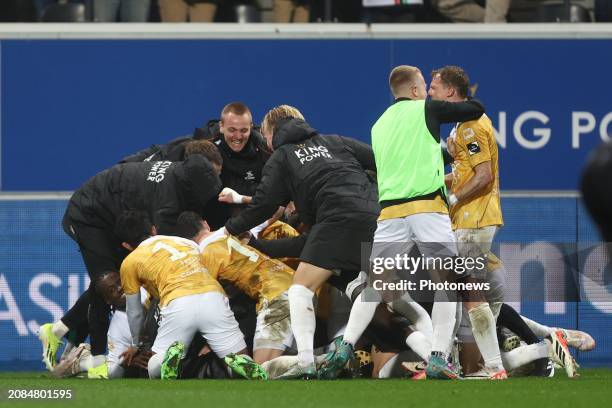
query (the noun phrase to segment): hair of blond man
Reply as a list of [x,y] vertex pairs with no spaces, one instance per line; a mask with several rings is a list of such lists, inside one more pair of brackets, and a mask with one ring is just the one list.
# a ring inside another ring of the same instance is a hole
[[266,113],[262,122],[261,129],[262,132],[266,132],[269,131],[273,133],[276,126],[279,121],[284,118],[294,118],[298,119],[305,120],[303,116],[300,111],[296,108],[288,105],[281,105],[271,109],[271,110]]
[[186,159],[190,156],[196,154],[202,155],[208,159],[212,163],[217,165],[222,166],[223,160],[218,148],[215,144],[208,140],[195,140],[189,142],[185,144],[184,158]]
[[389,85],[392,92],[394,96],[397,96],[402,90],[414,85],[419,73],[422,72],[418,68],[411,66],[405,65],[401,65],[394,68],[391,72],[389,78]]
[[231,102],[224,107],[221,113],[221,121],[227,114],[232,113],[239,116],[247,114],[252,118],[252,115],[250,110],[244,103],[240,102]]

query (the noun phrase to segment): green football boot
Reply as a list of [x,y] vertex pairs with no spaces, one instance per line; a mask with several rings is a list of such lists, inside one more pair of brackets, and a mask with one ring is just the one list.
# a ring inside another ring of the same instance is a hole
[[39,338],[42,344],[43,349],[42,360],[45,364],[46,368],[50,371],[54,369],[57,363],[56,358],[57,353],[59,346],[63,343],[60,338],[55,335],[52,330],[54,324],[50,323],[40,325],[39,334]]
[[229,366],[234,373],[244,378],[251,380],[267,380],[268,376],[265,370],[258,364],[253,361],[249,356],[234,354],[233,353],[228,355],[224,358],[225,363]]
[[161,379],[178,379],[179,369],[180,363],[184,353],[184,346],[180,341],[175,341],[167,350],[164,357],[161,367]]

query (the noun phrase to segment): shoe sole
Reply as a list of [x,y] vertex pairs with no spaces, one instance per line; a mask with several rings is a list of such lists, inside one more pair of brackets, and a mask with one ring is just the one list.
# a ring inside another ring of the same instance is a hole
[[[350,354],[347,359],[341,364],[338,362],[344,360],[332,360],[336,354],[334,353],[329,361],[324,361],[322,366],[317,371],[316,375],[318,379],[329,380],[337,379],[340,372],[348,365],[356,364],[358,365],[357,361],[354,357],[354,353],[350,353],[353,355],[352,359]],[[329,364],[333,362],[333,365]]]
[[[168,350],[161,367],[161,379],[176,379],[178,376],[178,368],[183,352],[183,347],[179,346],[170,346],[172,347]],[[168,371],[172,371],[169,374]]]
[[233,372],[241,376],[246,379],[251,380],[267,380],[268,376],[261,366],[255,362],[246,360],[242,361],[239,360],[238,356],[231,354],[224,358],[225,363],[230,367]]
[[266,380],[267,378],[267,374],[265,374],[260,366],[253,362],[254,363],[247,362],[246,364],[242,366],[244,369],[246,375],[245,379],[246,378],[250,380]]
[[337,379],[338,375],[341,370],[335,367],[325,366],[327,367],[322,367],[318,370],[316,375],[319,379],[326,380],[332,380]]
[[427,379],[442,380],[454,380],[458,378],[458,375],[449,371],[450,370],[443,370],[437,371],[434,373],[430,373],[426,371],[426,377]]
[[504,340],[502,347],[503,351],[508,352],[509,352],[520,346],[520,338],[517,336],[513,336]]

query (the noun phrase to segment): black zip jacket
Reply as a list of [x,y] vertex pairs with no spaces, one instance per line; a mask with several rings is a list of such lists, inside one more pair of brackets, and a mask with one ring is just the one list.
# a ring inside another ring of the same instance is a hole
[[249,140],[243,149],[237,153],[231,150],[220,131],[219,120],[210,120],[201,128],[195,129],[193,135],[180,137],[172,140],[166,144],[156,144],[124,158],[119,163],[147,161],[157,161],[161,160],[178,161],[184,160],[185,143],[195,140],[209,140],[216,144],[221,154],[223,161],[221,178],[224,187],[229,187],[241,194],[250,196],[254,195],[257,186],[261,179],[261,173],[265,163],[271,155],[266,146],[265,140],[257,128],[252,129]]
[[217,138],[214,142],[218,147],[223,159],[221,178],[224,187],[229,187],[241,194],[249,196],[253,196],[261,179],[262,171],[265,164],[271,154],[267,149],[263,137],[257,132],[253,130],[246,145],[240,152],[234,152],[227,144],[223,136]]
[[[480,118],[485,112],[485,108],[479,100],[472,99],[462,102],[449,102],[429,99],[425,101],[425,118],[428,129],[438,143],[440,140],[440,125],[444,123],[463,122]],[[398,98],[395,102],[408,99],[409,98]]]
[[358,218],[365,213],[378,215],[379,209],[376,185],[368,177],[364,170],[375,170],[374,156],[370,146],[352,139],[335,135],[320,135],[303,120],[289,118],[280,121],[275,132],[273,142],[274,152],[263,168],[262,180],[257,189],[250,206],[238,216],[231,219],[224,225],[230,234],[239,234],[259,224],[267,219],[277,210],[278,206],[285,206],[289,201],[293,200],[302,222],[312,225],[332,217],[351,218]]
[[70,200],[66,215],[74,222],[113,231],[117,217],[124,211],[130,209],[143,210],[149,213],[160,234],[173,234],[178,215],[183,211],[190,210],[202,213],[205,205],[209,200],[216,197],[222,188],[220,179],[214,174],[212,166],[207,159],[199,155],[193,155],[183,162],[174,163],[169,161],[139,162],[119,164],[97,174],[76,190]]

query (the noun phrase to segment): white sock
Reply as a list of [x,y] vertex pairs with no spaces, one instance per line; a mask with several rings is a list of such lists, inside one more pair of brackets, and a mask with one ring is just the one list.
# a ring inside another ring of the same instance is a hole
[[429,358],[431,351],[431,343],[424,334],[418,331],[415,331],[409,335],[406,339],[406,344],[422,359],[427,362]]
[[293,284],[288,291],[291,324],[298,351],[298,362],[300,366],[305,367],[314,364],[314,354],[313,345],[316,322],[313,304],[313,299],[314,293],[303,285]]
[[379,379],[390,378],[393,371],[394,366],[400,354],[396,354],[387,361],[380,369],[378,373],[378,377]]
[[[371,289],[373,293],[375,290],[366,287],[361,294],[357,296],[352,306],[348,322],[345,328],[343,340],[351,345],[355,345],[371,321],[379,304],[378,302],[372,300],[377,298],[372,298],[371,293],[365,294]],[[369,301],[363,300],[368,299]]]
[[496,369],[503,368],[497,337],[495,319],[488,303],[482,303],[468,311],[474,337],[485,363],[485,367]]
[[551,334],[555,331],[555,329],[541,324],[521,315],[521,317],[527,325],[533,332],[535,335],[541,338],[545,337]]
[[79,366],[81,371],[85,372],[92,368],[96,367],[102,364],[106,361],[106,356],[102,355],[93,356],[90,355],[83,359],[79,362]]
[[415,328],[415,331],[418,331],[425,335],[428,339],[433,336],[433,328],[431,318],[425,309],[416,302],[411,299],[408,294],[404,294],[402,297],[390,303],[391,308],[396,312],[407,318]]
[[508,370],[512,370],[536,360],[548,357],[548,345],[544,341],[534,344],[521,346],[508,352],[502,352],[501,356],[503,361],[504,367]]
[[60,338],[62,338],[67,332],[68,334],[69,328],[60,320],[56,321],[58,322],[53,323],[52,329],[52,333],[56,336]]
[[161,363],[162,365],[164,355],[162,354],[154,354],[149,360],[147,369],[148,367],[149,378],[152,379],[161,378]]
[[433,330],[432,351],[446,353],[451,347],[453,339],[453,332],[455,324],[456,302],[442,301],[435,301],[433,306],[432,315]]

